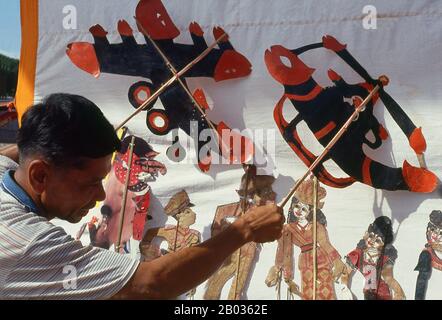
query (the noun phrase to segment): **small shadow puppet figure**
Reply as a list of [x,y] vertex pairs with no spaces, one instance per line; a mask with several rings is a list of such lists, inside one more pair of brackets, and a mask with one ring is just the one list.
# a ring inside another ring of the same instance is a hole
[[[219,269],[209,278],[206,291],[204,295],[204,300],[219,300],[223,288],[229,279],[233,278],[232,284],[228,296],[228,300],[236,300],[245,299],[245,289],[247,281],[250,277],[255,259],[260,250],[260,245],[251,241],[240,248],[240,262],[238,265],[238,251],[234,253],[226,259]],[[237,190],[240,200],[237,202],[218,206],[215,215],[211,230],[211,236],[216,235],[229,226],[232,221],[243,214],[242,209],[245,201],[248,205],[256,206],[265,205],[267,201],[274,201],[276,197],[275,193],[272,189],[272,185],[275,180],[274,176],[264,175],[257,175],[256,170],[256,166],[249,166],[249,178],[246,177],[247,173],[242,176],[241,181],[240,190]]]
[[[283,277],[288,286],[290,293],[295,294],[306,300],[313,300],[313,206],[314,202],[313,195],[313,180],[310,179],[303,182],[298,189],[293,197],[289,212],[288,224],[284,225],[283,235],[278,242],[278,247],[274,266],[270,269],[265,282],[269,287],[276,285]],[[340,255],[331,243],[328,236],[326,218],[324,214],[321,210],[324,206],[324,202],[319,202],[317,216],[317,238],[318,242],[317,249],[317,278],[316,299],[321,300],[332,300],[336,299],[336,295],[333,281],[336,273],[345,268]],[[300,293],[298,287],[293,280],[293,270],[294,266],[293,255],[293,246],[295,245],[301,249],[298,265],[301,274],[302,284]],[[326,190],[320,186],[318,194],[318,200],[324,199],[326,195]]]
[[[430,213],[429,220],[430,220],[427,227],[426,234],[427,242],[424,249],[420,254],[418,264],[414,270],[419,272],[418,275],[416,284],[415,297],[416,300],[425,300],[427,297],[427,291],[430,278],[431,278],[433,269],[438,271],[442,271],[442,248],[442,211],[438,210],[434,210]],[[439,293],[441,284],[439,281],[437,290]],[[439,298],[442,297],[440,294]]]

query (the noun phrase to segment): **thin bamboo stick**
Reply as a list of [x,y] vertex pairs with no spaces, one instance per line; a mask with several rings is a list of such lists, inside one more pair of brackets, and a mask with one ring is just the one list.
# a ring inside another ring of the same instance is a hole
[[318,196],[318,180],[316,176],[314,176],[313,181],[313,202],[314,200],[313,207],[313,230],[312,228],[313,236],[313,253],[312,251],[313,257],[313,300],[316,300],[317,282],[317,218]]
[[128,166],[124,188],[123,195],[122,203],[122,207],[120,213],[120,218],[119,225],[117,242],[115,246],[115,252],[119,252],[121,248],[121,241],[124,222],[124,218],[125,214],[127,199],[129,180],[130,182],[130,172],[132,167],[132,163],[134,147],[135,136],[132,136],[131,141],[129,145],[129,153]]

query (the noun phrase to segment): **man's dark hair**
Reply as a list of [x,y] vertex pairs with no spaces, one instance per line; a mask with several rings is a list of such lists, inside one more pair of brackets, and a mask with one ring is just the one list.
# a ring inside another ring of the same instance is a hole
[[55,166],[76,165],[81,165],[81,158],[90,158],[94,159],[106,156],[121,148],[121,143],[113,127],[105,117],[99,108],[91,101],[81,96],[62,93],[48,95],[42,102],[31,107],[23,114],[21,127],[18,132],[17,141],[21,160],[30,156],[39,155]]

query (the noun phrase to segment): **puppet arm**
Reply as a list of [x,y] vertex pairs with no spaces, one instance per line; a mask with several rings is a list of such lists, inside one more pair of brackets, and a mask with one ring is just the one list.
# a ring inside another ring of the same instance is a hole
[[278,245],[276,254],[275,259],[275,265],[271,267],[265,280],[266,285],[270,287],[274,286],[281,281],[283,276],[287,284],[293,279],[293,248],[291,234],[286,224],[283,229],[283,235],[278,240]]
[[318,242],[320,246],[325,252],[328,260],[332,263],[333,271],[333,277],[336,281],[344,272],[346,265],[341,261],[341,257],[340,255],[330,242],[327,230],[322,224],[318,223],[317,226],[318,233],[317,231],[318,238]]
[[396,300],[403,300],[405,299],[405,295],[400,285],[394,277],[393,274],[393,265],[387,265],[383,270],[381,275],[384,280],[391,289],[392,289],[393,293],[393,299]]
[[344,265],[346,266],[342,271],[341,278],[341,282],[347,287],[349,286],[349,282],[352,276],[353,276],[354,270],[350,265],[346,264]]
[[426,293],[429,279],[430,279],[432,271],[431,260],[431,254],[425,250],[420,253],[418,264],[414,270],[419,272],[417,279],[415,293],[415,300],[426,300]]

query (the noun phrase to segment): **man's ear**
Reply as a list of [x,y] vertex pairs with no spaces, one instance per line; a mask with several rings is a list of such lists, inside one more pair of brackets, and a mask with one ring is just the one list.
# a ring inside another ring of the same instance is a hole
[[34,192],[39,195],[43,193],[46,188],[49,175],[49,165],[44,161],[40,159],[37,159],[32,161],[29,165],[28,170],[28,177],[30,185]]

